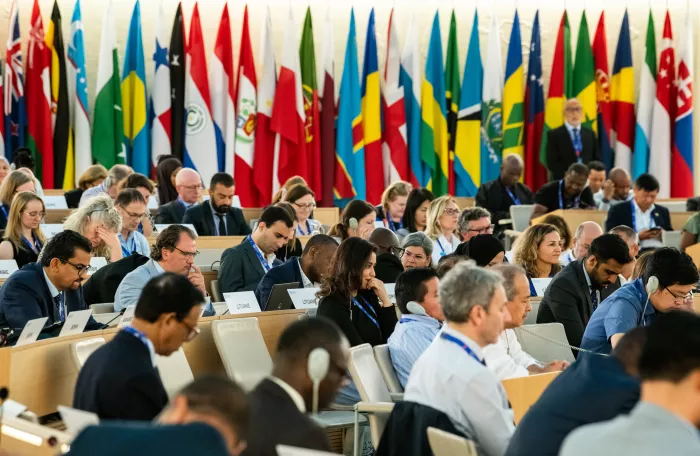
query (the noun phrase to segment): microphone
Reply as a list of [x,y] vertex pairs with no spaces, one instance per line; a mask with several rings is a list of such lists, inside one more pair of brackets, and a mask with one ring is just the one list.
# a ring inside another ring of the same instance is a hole
[[[122,316],[125,312],[126,308],[123,308],[116,316],[106,323],[107,328],[108,326],[118,318]],[[1,390],[0,392],[1,394]]]
[[641,326],[643,321],[644,314],[650,299],[651,294],[657,291],[659,286],[659,279],[655,276],[650,276],[648,280],[646,285],[647,299],[644,306],[641,314],[638,321],[637,326]]

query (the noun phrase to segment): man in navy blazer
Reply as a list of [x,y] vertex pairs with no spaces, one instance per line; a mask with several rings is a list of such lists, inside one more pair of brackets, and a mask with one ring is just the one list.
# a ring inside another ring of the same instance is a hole
[[321,277],[328,269],[330,262],[338,247],[338,243],[330,236],[319,234],[310,238],[299,258],[293,257],[285,263],[272,269],[266,273],[255,291],[256,297],[262,310],[266,310],[267,304],[273,285],[298,282],[298,288],[311,288],[320,286]]
[[209,191],[210,199],[189,208],[185,213],[182,224],[193,224],[198,234],[204,236],[237,236],[250,234],[251,230],[244,218],[242,210],[231,206],[235,192],[235,183],[233,177],[226,173],[216,173],[211,178]]
[[175,224],[182,223],[186,210],[198,203],[200,196],[202,184],[201,178],[197,172],[190,168],[182,168],[178,173],[176,177],[176,190],[179,197],[175,200],[159,206],[155,218],[155,223],[160,224]]
[[[81,285],[90,263],[91,244],[88,239],[74,231],[66,230],[52,237],[44,247],[37,263],[30,263],[11,275],[0,289],[0,327],[11,327],[18,335],[29,320],[47,317],[46,328],[62,323],[70,312],[87,309],[84,299]],[[104,327],[91,319],[86,329],[91,330]]]

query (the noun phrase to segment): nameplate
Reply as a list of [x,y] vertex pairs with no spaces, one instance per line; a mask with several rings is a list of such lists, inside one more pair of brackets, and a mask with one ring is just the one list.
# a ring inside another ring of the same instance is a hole
[[122,328],[130,325],[133,319],[134,319],[135,305],[134,305],[127,307],[127,308],[121,318],[118,325],[118,328]]
[[76,409],[62,405],[58,405],[57,409],[66,427],[69,434],[76,435],[86,427],[99,424],[99,418],[96,414],[82,410]]
[[552,280],[551,278],[531,278],[537,296],[542,297],[544,296],[546,288],[548,287]]
[[224,293],[223,296],[231,315],[250,313],[261,312],[261,309],[253,291],[246,291],[244,292],[236,292]]
[[16,344],[16,346],[20,346],[30,344],[35,342],[38,338],[44,326],[48,319],[48,317],[43,317],[41,318],[35,319],[28,321],[22,331]]
[[104,257],[92,257],[90,261],[90,264],[87,273],[87,275],[91,275],[100,269],[105,266],[107,266],[107,259]]
[[67,316],[64,324],[58,337],[77,335],[83,332],[92,313],[92,309],[88,309],[86,310],[76,311],[70,312]]
[[19,269],[15,260],[0,260],[0,279],[7,279],[13,273]]
[[395,283],[385,283],[384,286],[387,293],[391,302],[395,305],[396,305],[395,289]]
[[62,195],[56,195],[46,196],[45,194],[42,198],[46,210],[53,209],[68,209],[67,203],[65,197]]
[[318,288],[301,288],[299,289],[291,289],[287,290],[288,293],[296,309],[316,309],[318,306],[318,300],[316,296],[319,290]]
[[46,238],[49,239],[61,232],[65,230],[62,224],[41,224],[40,227]]
[[377,228],[385,228],[384,222],[382,221],[375,221],[374,223],[374,227]]
[[0,407],[2,413],[3,419],[8,418],[17,418],[21,414],[25,412],[29,408],[23,404],[22,404],[11,399],[6,399]]
[[157,209],[159,206],[157,201],[155,197],[152,196],[148,198],[147,205],[147,209]]
[[[161,232],[167,228],[171,224],[155,224],[155,228],[157,232]],[[181,224],[184,226],[190,229],[196,234],[197,234],[197,232],[193,224]]]

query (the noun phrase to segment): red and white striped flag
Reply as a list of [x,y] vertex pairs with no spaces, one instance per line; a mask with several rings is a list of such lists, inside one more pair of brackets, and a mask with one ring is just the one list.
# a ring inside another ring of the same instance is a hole
[[[229,13],[227,4],[225,3],[221,17],[212,58],[210,62],[209,80],[212,106],[212,115],[215,126],[219,168],[233,176],[234,172],[235,107],[234,102],[234,81],[231,31]],[[241,186],[237,188],[239,197],[249,189]]]
[[151,139],[152,143],[151,152],[153,169],[157,164],[157,156],[171,154],[171,104],[170,81],[170,72],[168,54],[169,37],[166,30],[166,22],[163,9],[163,0],[161,0],[156,17],[155,38],[155,51],[153,55],[154,67],[154,73],[151,94]]

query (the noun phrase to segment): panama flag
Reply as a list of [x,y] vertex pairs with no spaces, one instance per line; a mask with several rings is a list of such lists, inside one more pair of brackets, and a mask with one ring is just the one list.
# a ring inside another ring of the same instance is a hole
[[675,111],[674,106],[676,102],[675,79],[675,59],[672,36],[670,13],[667,11],[665,19],[658,72],[656,80],[656,97],[652,114],[652,121],[649,168],[658,180],[660,185],[659,198],[669,198],[671,185],[670,179],[671,151],[672,142],[671,119],[675,119]]
[[171,105],[170,72],[168,54],[168,39],[163,8],[163,0],[159,4],[156,20],[155,33],[155,50],[153,56],[154,71],[152,87],[150,109],[151,145],[151,164],[154,170],[157,163],[157,156],[171,154]]
[[628,14],[626,10],[624,15],[617,46],[613,68],[613,73],[611,91],[611,96],[613,104],[614,116],[613,126],[615,145],[615,166],[629,171],[631,159],[631,150],[634,143],[634,131],[635,127],[634,110],[634,78]]
[[69,65],[67,69],[68,73],[68,88],[70,100],[69,104],[70,112],[70,124],[72,131],[72,139],[75,163],[74,174],[77,183],[77,179],[92,163],[90,132],[90,124],[88,114],[88,96],[87,77],[85,61],[85,48],[80,4],[80,0],[76,0],[71,21],[71,34],[67,53]]
[[421,78],[420,55],[415,17],[412,17],[407,32],[401,59],[399,82],[404,91],[404,98],[409,159],[409,181],[415,187],[425,187],[429,179],[421,158]]
[[382,154],[381,101],[380,86],[374,15],[374,9],[372,9],[369,18],[366,37],[362,82],[362,112],[365,149],[366,183],[366,198],[369,203],[375,205],[380,203],[382,194],[385,187],[384,182],[384,166]]
[[210,94],[207,75],[207,65],[198,7],[197,2],[195,4],[190,25],[190,31],[186,54],[186,64],[187,72],[186,76],[185,101],[187,112],[184,166],[193,168],[198,171],[204,182],[209,182],[212,176],[220,170],[216,155],[216,135],[211,113]]
[[492,19],[488,37],[488,44],[486,62],[484,66],[485,77],[482,92],[482,132],[486,146],[485,151],[482,151],[481,170],[481,177],[483,183],[495,179],[499,176],[503,141],[502,132],[502,107],[503,87],[501,81],[503,81],[500,32],[497,25],[495,12]]
[[385,187],[391,183],[400,180],[407,181],[409,177],[408,164],[408,154],[406,138],[406,117],[404,101],[404,89],[400,84],[400,51],[394,19],[394,9],[392,9],[389,20],[387,42],[387,51],[382,91],[383,99],[383,113],[384,125],[383,150]]
[[4,70],[4,109],[5,155],[11,163],[13,151],[25,144],[26,127],[27,123],[24,94],[24,70],[22,62],[21,41],[18,8],[17,2],[13,1],[11,6]]
[[[235,95],[235,104],[237,110],[234,151],[235,155],[234,166],[234,175],[239,191],[239,196],[243,207],[255,207],[258,203],[252,193],[243,189],[253,189],[253,177],[254,145],[256,125],[257,103],[257,83],[254,60],[250,38],[248,22],[248,11],[246,6],[244,10],[243,23],[241,38]],[[259,204],[268,204],[270,201],[263,201]]]
[[693,76],[693,35],[691,25],[691,15],[689,11],[686,15],[685,34],[680,51],[680,59],[677,77],[677,96],[674,138],[674,144],[672,160],[671,198],[686,198],[694,195],[693,166]]
[[649,158],[649,142],[651,131],[652,113],[655,99],[656,89],[656,82],[655,78],[657,70],[656,53],[655,27],[652,13],[650,9],[649,14],[646,36],[645,47],[645,57],[640,76],[640,89],[637,104],[637,119],[635,135],[634,151],[632,165],[632,178],[635,179],[640,175],[648,172]]
[[595,69],[596,92],[597,106],[598,140],[605,166],[609,171],[613,166],[613,153],[610,140],[612,133],[612,109],[610,89],[610,76],[608,68],[607,43],[605,28],[605,19],[604,12],[601,12],[597,26],[593,43],[593,54]]
[[219,168],[232,176],[234,175],[234,153],[235,119],[233,67],[233,61],[231,31],[228,7],[225,3],[224,8],[221,16],[209,73],[210,81],[212,112],[216,134],[217,148],[217,156]]

